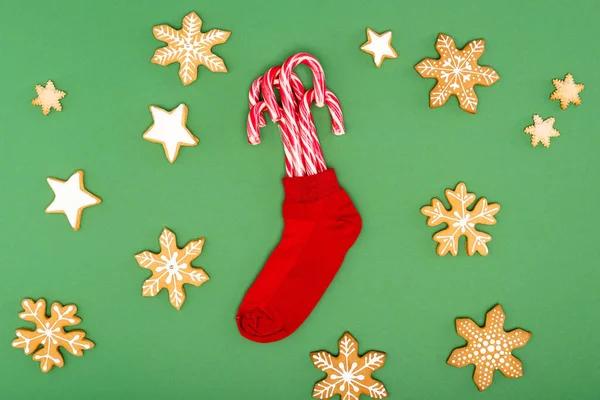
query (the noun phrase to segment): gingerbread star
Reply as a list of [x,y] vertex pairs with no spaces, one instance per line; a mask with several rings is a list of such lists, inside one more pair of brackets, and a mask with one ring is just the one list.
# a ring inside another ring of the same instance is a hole
[[222,59],[211,52],[213,46],[225,43],[230,35],[229,31],[214,29],[207,32],[201,32],[202,21],[194,11],[184,17],[181,30],[177,30],[168,25],[160,25],[153,28],[155,38],[168,44],[154,52],[151,62],[164,66],[176,62],[180,63],[179,75],[183,85],[188,85],[196,80],[198,65],[204,65],[213,72],[228,72]]
[[199,140],[190,132],[186,126],[188,110],[186,104],[180,104],[177,108],[168,111],[156,106],[150,106],[150,110],[155,123],[141,136],[146,140],[156,143],[162,144],[168,161],[172,163],[176,160],[181,146],[196,146]]
[[553,100],[560,100],[560,105],[561,109],[565,110],[571,102],[576,105],[581,105],[581,100],[578,94],[584,89],[584,85],[582,84],[575,83],[572,75],[568,72],[564,80],[554,79],[552,82],[556,90],[551,94],[550,99]]
[[492,384],[494,372],[497,368],[508,378],[518,378],[523,376],[522,362],[512,355],[512,350],[525,346],[532,334],[519,328],[508,332],[504,330],[505,315],[501,306],[497,305],[486,314],[486,322],[484,327],[479,327],[475,322],[468,318],[456,318],[456,332],[467,341],[467,345],[453,350],[447,362],[451,366],[461,368],[469,364],[475,364],[473,379],[479,390],[483,391]]
[[535,148],[540,141],[547,149],[550,145],[550,138],[560,136],[559,131],[553,128],[555,118],[552,117],[545,120],[538,115],[533,116],[534,125],[529,126],[525,128],[524,132],[528,134],[532,135],[531,142],[532,146]]
[[41,106],[43,115],[48,115],[52,107],[57,111],[62,111],[62,106],[60,101],[66,94],[66,92],[56,89],[54,84],[52,80],[48,80],[45,87],[41,85],[36,85],[35,89],[38,96],[31,101],[34,106]]
[[50,177],[46,179],[54,193],[55,197],[51,204],[45,209],[46,213],[62,213],[66,215],[69,223],[76,232],[80,228],[82,213],[85,208],[96,205],[101,203],[101,199],[88,191],[84,186],[84,171],[78,170],[68,180],[64,181]]
[[373,56],[373,61],[378,68],[381,66],[385,58],[389,58],[393,59],[399,57],[391,44],[392,36],[392,31],[387,31],[382,34],[378,34],[370,28],[367,28],[367,36],[368,40],[359,48],[364,52]]
[[478,66],[478,59],[483,55],[485,48],[485,41],[481,39],[471,41],[461,50],[457,50],[453,38],[444,34],[439,34],[436,44],[436,48],[440,56],[439,59],[426,58],[415,66],[416,71],[424,78],[435,78],[437,83],[430,93],[430,108],[443,106],[451,96],[457,96],[461,108],[470,113],[476,113],[478,99],[474,89],[475,85],[489,86],[499,80],[499,76],[494,69],[488,66]]

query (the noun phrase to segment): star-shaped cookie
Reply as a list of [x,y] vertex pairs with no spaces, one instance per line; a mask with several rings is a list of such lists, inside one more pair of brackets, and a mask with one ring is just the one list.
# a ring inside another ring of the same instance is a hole
[[555,118],[552,117],[545,120],[538,115],[533,116],[534,125],[529,126],[525,128],[524,132],[528,134],[532,135],[531,142],[532,146],[536,147],[540,141],[547,149],[550,145],[550,138],[560,136],[559,131],[553,128]]
[[551,94],[550,99],[553,100],[560,100],[560,106],[563,110],[567,108],[570,103],[577,105],[581,105],[581,100],[578,93],[584,89],[584,85],[576,83],[575,84],[573,76],[568,72],[564,80],[554,79],[552,82],[556,90]]
[[52,107],[57,111],[62,111],[62,106],[60,101],[66,94],[66,92],[56,89],[54,84],[52,80],[48,80],[45,87],[41,85],[36,85],[35,89],[38,96],[31,101],[34,106],[41,106],[43,115],[48,115]]
[[375,65],[380,68],[385,58],[389,58],[393,59],[399,57],[391,44],[392,36],[392,31],[387,31],[382,34],[378,34],[370,28],[366,29],[368,40],[359,48],[364,52],[372,55]]
[[46,213],[62,213],[66,215],[69,223],[76,232],[80,228],[82,213],[85,208],[96,205],[101,203],[101,199],[96,196],[85,189],[83,181],[84,179],[84,171],[78,169],[68,180],[64,181],[51,177],[47,178],[47,181],[54,193],[55,197],[51,204],[45,209]]
[[169,162],[172,163],[176,160],[181,146],[196,146],[199,140],[186,127],[188,109],[185,104],[180,104],[177,108],[167,111],[154,105],[150,106],[150,110],[155,123],[141,136],[146,140],[163,145],[166,156]]
[[156,39],[167,43],[167,46],[157,49],[151,59],[153,63],[165,66],[175,62],[180,63],[179,76],[184,86],[196,81],[198,66],[203,65],[213,72],[228,72],[222,59],[211,52],[213,46],[225,43],[230,35],[230,32],[217,29],[213,29],[207,32],[201,32],[202,21],[194,11],[184,17],[181,30],[177,30],[168,25],[161,25],[153,27],[153,33]]

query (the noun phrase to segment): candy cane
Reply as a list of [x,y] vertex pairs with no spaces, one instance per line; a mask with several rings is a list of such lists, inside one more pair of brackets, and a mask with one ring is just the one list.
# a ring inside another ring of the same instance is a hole
[[[256,103],[260,101],[260,97],[261,83],[262,77],[258,77],[260,78],[255,79],[251,86],[249,93],[249,107],[252,108]],[[264,117],[261,112],[259,119],[259,126],[262,127],[266,126],[266,121]]]

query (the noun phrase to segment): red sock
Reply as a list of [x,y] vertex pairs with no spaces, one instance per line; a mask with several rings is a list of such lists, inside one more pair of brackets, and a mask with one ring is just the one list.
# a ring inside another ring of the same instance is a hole
[[267,261],[264,267],[246,294],[239,309],[237,317],[238,328],[243,336],[252,341],[265,343],[280,340],[292,334],[305,320],[319,301],[339,269],[349,248],[353,245],[361,230],[362,220],[345,190],[340,187],[333,168],[314,175],[283,179],[285,197],[283,205],[284,228],[281,240]]

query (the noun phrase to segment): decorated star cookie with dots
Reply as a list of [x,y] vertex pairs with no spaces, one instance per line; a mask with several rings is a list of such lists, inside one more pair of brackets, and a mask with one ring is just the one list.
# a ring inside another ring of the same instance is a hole
[[500,205],[495,203],[488,203],[487,198],[480,198],[474,207],[470,208],[477,198],[474,193],[469,193],[465,184],[460,182],[454,190],[448,189],[444,192],[451,207],[447,209],[441,201],[436,198],[432,199],[430,206],[421,207],[421,213],[428,217],[427,226],[435,226],[446,223],[446,228],[434,234],[433,239],[438,243],[437,254],[443,256],[449,253],[456,257],[458,251],[459,237],[466,236],[467,255],[471,256],[476,253],[485,256],[489,253],[487,243],[493,239],[489,234],[478,231],[476,224],[493,225],[497,224],[494,216],[500,209]]
[[184,17],[181,30],[177,30],[168,25],[161,25],[153,27],[153,33],[156,39],[167,43],[167,46],[157,49],[154,54],[151,61],[156,64],[166,66],[176,62],[180,63],[179,75],[183,85],[188,85],[197,79],[197,70],[200,65],[204,65],[213,72],[228,72],[223,60],[211,51],[213,46],[225,43],[230,35],[229,31],[214,29],[207,32],[201,32],[202,21],[194,11]]
[[71,327],[79,324],[82,319],[76,316],[77,306],[73,304],[63,305],[57,301],[52,304],[50,316],[46,315],[46,302],[43,298],[36,301],[29,299],[23,299],[22,306],[24,311],[18,315],[21,319],[35,324],[35,329],[19,329],[15,332],[17,337],[12,342],[12,346],[16,348],[22,348],[26,355],[33,354],[33,360],[38,361],[42,372],[47,373],[55,366],[62,368],[64,364],[64,359],[59,347],[76,356],[82,356],[84,351],[92,349],[95,345],[92,341],[86,338],[86,332],[82,330],[73,330],[65,331],[65,327]]
[[362,356],[358,356],[358,341],[347,331],[338,342],[339,355],[335,356],[325,351],[311,352],[311,358],[315,367],[326,373],[327,377],[314,385],[313,398],[322,399],[329,399],[339,394],[342,400],[358,400],[362,394],[374,399],[388,398],[388,392],[383,384],[371,376],[373,372],[383,367],[386,359],[386,354],[379,351],[370,351]]
[[159,254],[147,251],[134,255],[140,267],[152,271],[152,276],[143,283],[142,296],[155,296],[163,289],[168,289],[170,302],[177,310],[181,308],[186,298],[184,284],[190,284],[194,286],[200,286],[210,279],[202,268],[195,268],[190,263],[201,254],[205,240],[204,238],[190,241],[183,249],[178,248],[175,234],[165,227],[159,240],[161,250]]
[[462,109],[470,113],[476,113],[478,99],[474,89],[475,85],[489,86],[499,80],[499,76],[494,69],[488,66],[478,66],[478,59],[483,55],[485,48],[485,41],[481,39],[470,41],[462,50],[458,50],[452,37],[440,33],[435,46],[440,56],[439,59],[426,58],[415,66],[416,71],[424,78],[435,78],[437,83],[430,93],[430,108],[443,106],[451,96],[456,96]]
[[522,362],[512,355],[513,350],[525,346],[532,334],[519,328],[508,332],[504,330],[505,315],[501,306],[497,305],[487,313],[485,327],[479,327],[475,322],[468,318],[457,318],[456,323],[456,332],[467,341],[467,345],[454,350],[447,361],[449,365],[460,368],[473,363],[475,368],[473,380],[481,392],[489,387],[492,383],[495,370],[499,370],[508,378],[518,378],[523,376]]

